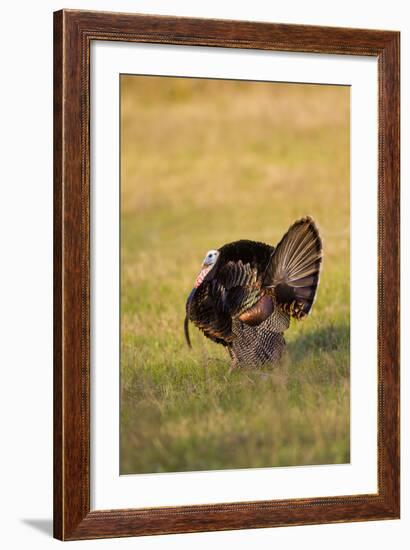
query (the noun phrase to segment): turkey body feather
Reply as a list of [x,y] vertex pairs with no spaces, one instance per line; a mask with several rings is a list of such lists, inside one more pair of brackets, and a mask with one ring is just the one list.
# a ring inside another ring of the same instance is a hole
[[307,316],[312,308],[318,287],[322,258],[322,244],[317,227],[309,216],[294,223],[276,247],[259,242],[242,240],[224,245],[218,251],[217,260],[189,295],[186,306],[185,333],[187,341],[190,346],[188,326],[190,321],[210,339],[227,347],[232,359],[232,366],[258,366],[264,364],[275,364],[280,358],[285,347],[283,333],[289,326],[291,316],[299,320]]

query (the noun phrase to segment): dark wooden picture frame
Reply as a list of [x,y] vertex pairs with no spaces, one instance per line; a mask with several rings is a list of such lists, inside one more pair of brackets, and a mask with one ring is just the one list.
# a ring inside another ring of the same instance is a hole
[[[54,536],[66,540],[265,527],[399,518],[400,509],[399,444],[399,97],[399,32],[262,23],[63,10],[54,14]],[[90,45],[93,40],[102,40],[283,51],[372,56],[378,60],[379,125],[378,194],[378,493],[301,499],[136,509],[90,510],[90,209],[90,158],[89,121]]]

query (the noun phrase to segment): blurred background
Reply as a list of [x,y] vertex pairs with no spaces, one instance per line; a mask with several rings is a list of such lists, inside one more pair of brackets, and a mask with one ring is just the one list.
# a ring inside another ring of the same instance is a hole
[[[121,76],[121,473],[139,473],[342,463],[349,462],[349,355],[350,351],[349,180],[349,87],[137,76]],[[284,363],[269,371],[231,370],[227,350],[207,340],[192,324],[190,330],[194,350],[187,349],[182,332],[186,301],[206,251],[242,237],[275,245],[295,220],[310,214],[319,225],[324,247],[324,263],[317,299],[311,314],[304,322],[293,322],[285,335],[288,345]]]

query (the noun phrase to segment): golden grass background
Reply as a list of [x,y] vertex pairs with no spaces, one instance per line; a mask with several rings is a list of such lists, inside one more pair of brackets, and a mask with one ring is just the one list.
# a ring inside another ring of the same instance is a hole
[[[121,473],[134,473],[337,463],[349,462],[349,351],[350,347],[349,188],[349,87],[155,77],[121,76]],[[207,250],[244,237],[275,245],[293,221],[305,215],[313,215],[322,233],[325,257],[317,299],[311,316],[302,323],[293,322],[285,335],[288,344],[287,355],[282,365],[270,371],[230,371],[227,351],[204,338],[191,324],[192,352],[185,346],[183,330],[186,300]]]

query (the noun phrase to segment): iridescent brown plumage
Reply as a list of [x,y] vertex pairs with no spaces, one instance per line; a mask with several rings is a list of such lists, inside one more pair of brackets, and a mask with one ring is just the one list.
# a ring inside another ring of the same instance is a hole
[[209,256],[214,264],[205,263],[194,288],[188,298],[186,308],[185,333],[187,341],[190,346],[188,326],[190,320],[210,339],[227,347],[231,357],[233,366],[258,366],[264,364],[275,364],[280,358],[285,347],[283,333],[289,326],[291,317],[300,320],[309,314],[316,295],[322,259],[322,243],[316,226],[312,218],[306,217],[294,223],[276,247],[255,241],[242,240],[224,245],[217,251],[210,251]]

